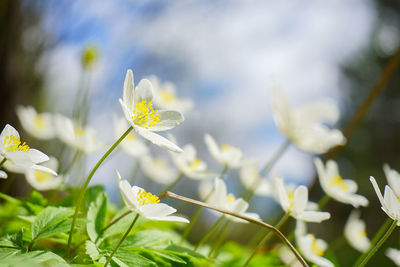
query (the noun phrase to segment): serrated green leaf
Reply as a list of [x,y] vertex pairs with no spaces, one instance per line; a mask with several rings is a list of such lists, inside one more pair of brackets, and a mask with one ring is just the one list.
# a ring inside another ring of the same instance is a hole
[[181,258],[177,256],[176,256],[175,252],[166,250],[150,249],[142,248],[138,248],[139,250],[147,253],[148,254],[158,256],[158,257],[166,259],[168,261],[174,262],[177,263],[181,263],[185,264],[188,263]]
[[88,240],[85,244],[86,250],[86,254],[94,261],[98,260],[100,257],[100,253],[97,247],[93,242]]
[[132,235],[128,236],[124,241],[121,246],[124,247],[141,247],[164,248],[169,245],[173,241],[177,241],[177,237],[173,233],[165,231],[153,230],[146,230],[137,232]]
[[32,241],[34,241],[60,233],[68,231],[70,223],[68,219],[73,213],[73,209],[69,208],[59,207],[48,207],[38,214],[38,215],[32,224],[31,229]]
[[34,267],[39,266],[37,267],[49,266],[66,267],[70,266],[65,262],[65,260],[56,254],[52,252],[40,251],[33,251],[28,253],[19,253],[11,255],[6,257],[1,260],[1,266],[8,266],[12,267],[16,266],[21,267]]
[[0,247],[5,248],[23,249],[23,230],[22,228],[19,232],[12,234],[10,234],[0,240]]
[[134,252],[128,251],[121,249],[119,249],[115,254],[113,258],[114,261],[114,257],[115,258],[122,262],[126,265],[124,266],[117,264],[122,267],[128,266],[129,267],[139,267],[156,266],[158,265],[154,262]]
[[87,222],[86,226],[88,234],[90,238],[93,242],[96,242],[101,235],[103,231],[107,209],[107,200],[106,196],[103,191],[102,193],[98,194],[96,200],[90,203],[87,215]]
[[3,247],[1,248],[0,249],[0,259],[6,258],[12,256],[16,254],[21,253],[21,250],[20,250],[16,248],[13,248]]
[[176,245],[177,244],[172,244],[165,249],[168,251],[172,251],[180,254],[184,254],[195,258],[199,258],[203,259],[205,258],[203,255],[196,252],[190,249]]

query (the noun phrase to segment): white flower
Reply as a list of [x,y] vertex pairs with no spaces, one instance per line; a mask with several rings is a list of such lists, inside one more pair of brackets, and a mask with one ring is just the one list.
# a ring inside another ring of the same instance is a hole
[[160,81],[156,76],[153,75],[148,77],[149,80],[153,86],[154,92],[154,102],[155,106],[164,109],[176,110],[184,113],[190,110],[193,106],[193,102],[188,99],[179,99],[176,94],[176,88],[174,84],[170,82],[166,82],[162,83]]
[[207,134],[205,136],[205,142],[211,155],[222,165],[226,165],[231,168],[239,168],[242,164],[242,159],[243,155],[242,151],[238,148],[230,145],[225,144],[219,147],[214,139],[211,135]]
[[287,191],[282,178],[278,177],[273,177],[274,181],[273,183],[274,189],[277,193],[279,198],[279,202],[282,208],[286,213],[290,213],[290,215],[296,219],[309,222],[320,222],[326,220],[330,218],[330,213],[311,210],[307,210],[308,200],[308,189],[304,186],[300,186],[295,189],[294,192]]
[[[189,178],[194,179],[206,179],[215,176],[215,174],[207,169],[207,164],[196,156],[197,153],[195,148],[192,144],[188,144],[183,147],[183,152],[178,154],[178,153],[171,152],[171,157],[175,165],[179,171]],[[171,134],[168,138],[176,144],[175,138]]]
[[0,171],[0,178],[5,179],[8,177],[7,173],[1,170]]
[[363,196],[354,193],[358,190],[357,184],[353,180],[347,179],[343,180],[339,173],[338,166],[336,162],[332,160],[328,160],[325,167],[322,161],[318,157],[314,161],[317,170],[319,179],[321,186],[327,195],[340,202],[353,205],[355,207],[364,206],[368,206],[368,200]]
[[346,223],[344,230],[344,234],[346,238],[351,245],[351,246],[362,253],[369,249],[370,243],[370,241],[367,236],[366,231],[366,226],[365,222],[360,219],[360,213],[357,209],[357,211],[354,211],[350,214],[349,218]]
[[382,196],[381,192],[377,183],[375,179],[371,176],[370,179],[375,191],[382,206],[382,210],[392,219],[394,220],[398,220],[398,221],[397,225],[400,226],[400,204],[398,200],[398,198],[394,193],[390,186],[386,185],[385,187],[384,196]]
[[88,127],[83,128],[78,126],[77,124],[70,119],[62,115],[58,114],[54,116],[55,125],[59,139],[68,145],[78,150],[82,151],[86,153],[91,153],[99,150],[104,146],[99,143],[96,137],[96,134],[94,130]]
[[288,98],[283,89],[274,86],[273,91],[273,100],[272,106],[274,119],[277,126],[282,133],[292,142],[301,149],[308,152],[319,154],[327,152],[331,148],[339,145],[343,145],[346,143],[346,139],[340,131],[336,129],[330,129],[321,122],[325,122],[333,124],[338,120],[339,114],[338,107],[329,101],[320,101],[300,107],[294,108],[290,106]]
[[186,219],[181,217],[175,216],[169,216],[177,211],[177,210],[164,203],[159,203],[160,199],[156,196],[152,194],[137,186],[131,186],[127,181],[122,179],[118,171],[116,171],[118,182],[122,197],[127,207],[134,212],[138,213],[143,217],[150,220],[161,221],[172,221],[188,223],[190,222]]
[[301,267],[303,266],[298,260],[291,250],[287,247],[285,246],[283,246],[279,248],[279,257],[284,264],[291,267]]
[[23,173],[26,169],[31,168],[45,171],[53,173],[54,175],[58,175],[55,172],[45,167],[38,165],[36,165],[49,160],[49,157],[43,153],[35,149],[30,148],[25,142],[21,142],[19,134],[13,127],[7,124],[3,130],[0,135],[0,162],[5,158],[6,160],[3,166],[8,170],[14,172]]
[[[60,185],[62,181],[62,177],[60,176],[55,176],[54,174],[40,170],[37,170],[30,168],[25,171],[25,175],[26,179],[31,186],[37,190],[42,191],[54,189],[60,186]],[[41,165],[42,166],[46,167],[54,171],[57,171],[58,167],[58,162],[56,158],[52,157],[50,157],[49,161],[46,162]]]
[[[223,209],[256,219],[256,220],[260,219],[259,215],[255,213],[250,213],[246,212],[249,206],[247,202],[241,198],[236,199],[233,194],[228,194],[226,185],[224,181],[220,178],[216,178],[215,183],[214,189],[212,193],[206,202],[219,208]],[[226,215],[226,218],[235,222],[247,223],[247,221],[228,215]]]
[[397,266],[400,266],[400,250],[392,248],[388,248],[385,253],[387,257],[391,259]]
[[141,169],[146,176],[156,182],[165,185],[170,184],[176,179],[178,175],[178,171],[170,165],[166,159],[162,157],[154,157],[147,155],[140,158],[140,165]]
[[176,145],[170,141],[154,132],[165,131],[173,128],[183,122],[184,119],[182,114],[178,111],[166,110],[153,110],[152,98],[153,98],[152,86],[149,80],[145,79],[141,80],[135,89],[132,70],[128,70],[125,79],[123,91],[123,99],[119,100],[126,118],[136,132],[149,141],[159,146],[175,152],[182,152],[182,150]]
[[392,189],[394,191],[395,195],[400,197],[400,175],[396,170],[389,168],[391,167],[387,164],[384,164],[383,168],[388,184]]
[[214,183],[212,180],[208,179],[204,180],[202,180],[199,185],[198,189],[198,193],[200,197],[203,201],[206,201],[212,192],[214,188]]
[[[140,140],[131,132],[121,141],[120,145],[121,149],[126,153],[129,155],[136,157],[141,157],[149,153],[149,150],[146,144]],[[114,119],[115,129],[115,138],[120,138],[129,127],[129,125],[125,119],[123,118],[116,118]]]
[[272,187],[269,181],[266,180],[262,177],[261,177],[259,172],[255,163],[248,163],[250,164],[246,164],[241,168],[240,173],[240,179],[245,188],[249,190],[254,190],[253,186],[258,185],[255,189],[254,194],[261,196],[271,196],[273,195],[272,191]]
[[23,128],[31,135],[38,139],[50,139],[56,137],[56,132],[53,123],[53,117],[51,113],[37,113],[35,109],[31,106],[23,107],[25,106],[17,106],[17,115],[20,121]]
[[327,247],[327,243],[322,239],[318,239],[312,234],[306,232],[306,227],[305,223],[301,221],[297,221],[296,226],[295,232],[296,242],[299,249],[305,258],[309,261],[321,267],[334,267],[334,264],[327,259],[322,257]]

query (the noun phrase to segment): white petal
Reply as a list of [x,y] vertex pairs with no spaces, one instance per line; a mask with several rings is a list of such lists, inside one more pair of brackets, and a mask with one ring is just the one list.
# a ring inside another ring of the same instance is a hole
[[283,184],[283,179],[276,177],[274,178],[276,183],[274,183],[276,187],[275,190],[277,191],[280,204],[282,208],[285,212],[288,212],[290,209],[290,204],[285,187],[284,182]]
[[169,150],[176,152],[182,152],[182,149],[167,139],[163,137],[144,128],[136,126],[135,128],[134,126],[135,131],[143,137],[148,140],[154,144]]
[[132,126],[133,124],[133,120],[132,116],[133,116],[131,112],[133,111],[133,109],[129,109],[126,104],[126,103],[122,101],[124,100],[119,99],[120,104],[122,108],[125,118]]
[[6,172],[5,172],[1,170],[0,171],[0,178],[5,179],[8,177]]
[[160,123],[162,124],[156,124],[158,125],[149,128],[149,130],[157,132],[160,131],[165,131],[173,128],[182,123],[184,120],[183,114],[177,111],[167,110],[162,110],[157,112],[160,116]]
[[370,180],[373,186],[375,191],[382,206],[383,207],[385,206],[385,202],[378,185],[377,184],[376,179],[375,181],[374,177],[370,176]]
[[308,222],[321,222],[330,218],[330,213],[328,212],[310,211],[305,211],[298,216],[297,215],[297,219],[302,220]]
[[167,216],[163,217],[148,217],[146,218],[150,220],[161,221],[173,221],[177,222],[190,223],[188,222],[190,221],[185,218],[177,216]]
[[135,98],[135,103],[139,103],[143,101],[146,101],[148,104],[151,100],[152,102],[153,94],[153,89],[152,85],[150,81],[146,79],[142,79],[139,83],[137,87],[135,89],[135,93],[134,100]]
[[150,204],[144,205],[140,207],[140,211],[142,212],[143,216],[148,217],[164,217],[176,212],[176,209],[164,203],[159,203],[155,204]]
[[206,134],[204,138],[205,138],[205,142],[207,147],[209,151],[215,159],[219,160],[221,151],[220,150],[216,142],[212,136],[208,134]]
[[294,206],[292,207],[292,211],[294,215],[300,214],[303,212],[306,207],[308,200],[308,191],[307,187],[303,186],[300,186],[295,190],[294,195]]
[[18,138],[20,137],[18,132],[15,128],[8,124],[6,124],[6,125],[2,131],[0,135],[1,143],[2,144],[4,144],[4,138],[5,138],[12,135],[16,138]]
[[134,96],[134,79],[132,70],[128,69],[125,77],[123,89],[123,100],[128,110],[133,110],[134,108],[135,103]]
[[324,100],[319,100],[301,107],[296,110],[298,114],[306,120],[312,123],[321,122],[334,123],[338,120],[339,116],[339,108],[335,103],[328,99]]
[[57,176],[57,173],[53,170],[44,166],[38,165],[33,165],[29,168],[35,169],[33,170],[38,170],[49,173],[55,176]]
[[45,154],[42,152],[35,149],[30,149],[28,153],[28,154],[30,158],[33,163],[38,164],[49,160],[49,157]]

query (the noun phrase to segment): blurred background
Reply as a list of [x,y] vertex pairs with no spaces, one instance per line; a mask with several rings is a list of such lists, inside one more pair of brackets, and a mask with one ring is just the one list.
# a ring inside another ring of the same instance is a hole
[[[153,74],[176,85],[178,97],[192,99],[195,108],[185,114],[185,122],[172,131],[181,146],[188,143],[194,144],[211,169],[219,172],[221,168],[209,154],[203,140],[205,132],[212,134],[219,143],[231,144],[242,149],[246,158],[257,158],[263,164],[285,140],[273,123],[270,106],[270,88],[277,83],[288,92],[294,106],[322,98],[332,98],[339,104],[341,111],[340,129],[348,122],[362,103],[377,80],[384,67],[398,50],[400,42],[400,2],[395,0],[375,1],[175,1],[113,1],[109,0],[83,1],[35,1],[5,0],[0,2],[0,115],[1,129],[7,123],[14,125],[31,145],[49,154],[56,153],[57,144],[46,144],[35,140],[23,132],[15,113],[16,105],[32,105],[40,112],[49,111],[71,116],[73,103],[83,84],[90,88],[89,124],[98,132],[99,139],[108,144],[114,142],[113,117],[123,115],[118,100],[121,96],[125,73],[128,68],[133,69],[135,81]],[[400,71],[396,70],[337,159],[344,178],[354,178],[360,186],[359,192],[370,200],[370,206],[362,211],[362,217],[366,219],[368,236],[372,237],[385,219],[368,179],[370,175],[376,176],[380,185],[386,183],[382,168],[384,162],[399,171],[400,101]],[[313,155],[306,154],[292,146],[272,171],[283,175],[286,180],[300,184],[312,185],[314,177]],[[119,193],[114,175],[115,168],[128,177],[136,160],[123,153],[117,152],[96,174],[92,183],[105,185],[115,203],[119,201]],[[332,219],[320,225],[313,225],[310,230],[330,242],[334,241],[341,246],[349,246],[343,241],[336,241],[352,207],[331,201],[326,208],[332,215]],[[255,197],[252,206],[267,222],[276,213],[277,207],[270,198]],[[197,198],[197,183],[187,179],[179,183],[174,191]],[[88,46],[97,50],[97,60],[88,70],[82,66],[82,51]],[[238,194],[241,188],[237,170],[230,170],[228,174],[229,190]],[[164,187],[148,180],[139,172],[137,184],[155,192]],[[14,195],[24,195],[29,189],[24,179],[18,179],[11,185]],[[217,218],[204,212],[203,221],[196,226],[203,233]],[[351,248],[340,254],[339,262],[354,261],[358,254]],[[247,241],[249,228],[242,228],[229,238]],[[87,167],[92,167],[101,155],[97,153],[88,157]],[[372,258],[371,264],[390,264],[384,256]],[[322,194],[318,184],[310,197],[317,202]],[[400,246],[400,236],[393,236],[388,244]],[[194,208],[182,205],[183,213],[189,216]],[[163,150],[152,146],[152,150],[157,154],[168,156]],[[197,240],[195,233],[190,239]]]

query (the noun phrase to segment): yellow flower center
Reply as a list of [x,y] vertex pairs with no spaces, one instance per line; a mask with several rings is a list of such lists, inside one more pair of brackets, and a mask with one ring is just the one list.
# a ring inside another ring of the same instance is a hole
[[169,92],[165,90],[162,90],[160,93],[161,99],[165,102],[172,102],[177,100],[177,99],[176,95]]
[[132,141],[136,140],[136,136],[134,134],[130,133],[129,133],[126,138],[128,140]]
[[136,196],[136,198],[140,205],[153,204],[159,203],[160,201],[160,199],[156,196],[142,189],[140,189]]
[[312,238],[313,238],[312,247],[313,252],[319,256],[322,256],[324,254],[324,250],[318,246],[317,241],[317,240],[314,235],[311,234]]
[[85,130],[79,127],[75,126],[74,127],[74,132],[76,136],[83,136],[85,134]]
[[13,135],[11,135],[5,137],[3,143],[6,150],[6,151],[11,152],[25,152],[25,153],[29,152],[30,148],[24,141],[21,145],[21,142],[19,136],[18,138]]
[[291,192],[287,194],[288,200],[291,208],[292,207],[294,206],[294,194],[295,193]]
[[233,147],[231,145],[223,144],[225,145],[221,145],[221,150],[224,151],[231,149]]
[[157,124],[161,124],[160,120],[160,116],[161,115],[157,114],[157,110],[153,110],[153,105],[151,101],[147,103],[147,102],[148,101],[144,100],[135,105],[135,109],[133,111],[133,123],[137,125],[147,129],[150,127],[156,126]]
[[236,200],[235,196],[232,194],[228,194],[227,199],[228,202],[232,202]]
[[39,170],[35,170],[35,176],[37,181],[40,182],[45,182],[52,179],[52,174],[48,173],[49,172],[44,172]]
[[43,117],[40,115],[35,115],[34,119],[34,123],[37,128],[43,128],[45,125]]
[[359,232],[359,236],[360,238],[367,237],[367,233],[366,233],[365,229],[363,229]]
[[345,183],[340,175],[337,175],[332,178],[331,177],[330,184],[330,185],[335,186],[337,186],[344,191],[347,191],[348,189],[348,187],[346,183]]
[[189,167],[191,170],[196,170],[200,165],[201,164],[201,160],[200,160],[197,158],[195,158],[192,162]]

